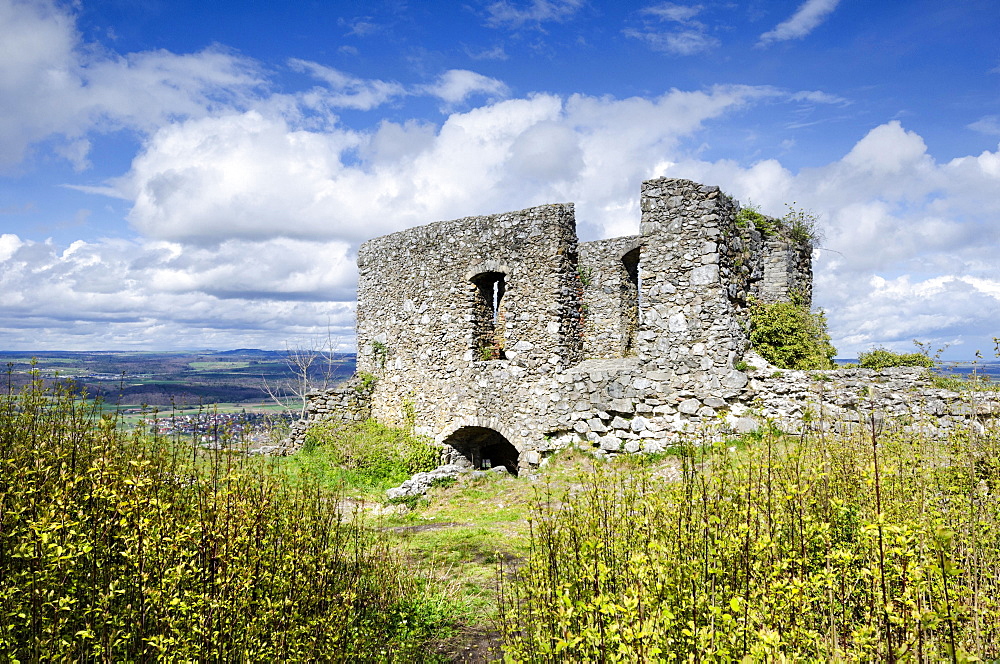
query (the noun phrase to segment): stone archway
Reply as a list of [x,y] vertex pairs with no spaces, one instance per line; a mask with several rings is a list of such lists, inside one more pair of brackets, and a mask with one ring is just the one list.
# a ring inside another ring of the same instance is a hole
[[487,469],[504,466],[511,475],[518,475],[519,453],[516,447],[505,437],[494,429],[478,426],[461,426],[449,435],[442,441],[445,445],[449,446],[476,469]]

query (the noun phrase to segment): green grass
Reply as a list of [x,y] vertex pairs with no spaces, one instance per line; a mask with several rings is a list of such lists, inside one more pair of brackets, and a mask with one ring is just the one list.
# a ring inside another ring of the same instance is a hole
[[494,630],[498,607],[497,576],[499,563],[523,559],[528,553],[528,516],[535,485],[527,479],[490,475],[479,478],[462,477],[456,485],[445,488],[432,488],[414,509],[385,517],[383,523],[391,544],[414,568],[426,570],[431,585],[447,598],[453,612],[451,618],[455,624]]
[[[419,501],[414,509],[386,516],[383,522],[400,552],[416,567],[429,570],[439,587],[446,589],[461,623],[495,629],[499,599],[498,574],[500,568],[516,566],[529,555],[531,524],[539,497],[550,491],[569,491],[597,467],[605,467],[607,463],[575,450],[564,450],[551,457],[544,470],[534,478],[491,473],[479,477],[461,476],[453,486],[432,489]],[[677,463],[672,456],[651,464],[654,471]],[[623,458],[622,469],[630,462]]]
[[292,483],[317,481],[322,486],[351,494],[382,497],[385,490],[401,483],[417,472],[430,470],[438,466],[440,451],[428,438],[411,434],[404,430],[384,426],[372,420],[361,422],[346,422],[330,420],[309,428],[303,449],[296,454],[281,460],[281,470]]

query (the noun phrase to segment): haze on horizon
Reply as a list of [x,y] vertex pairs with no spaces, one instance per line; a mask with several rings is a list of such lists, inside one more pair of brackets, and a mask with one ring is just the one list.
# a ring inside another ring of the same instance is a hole
[[841,358],[879,344],[909,352],[914,338],[948,348],[945,358],[991,357],[1000,304],[1000,13],[991,1],[854,3],[829,0],[733,3],[649,2],[628,7],[595,0],[484,0],[435,6],[388,0],[253,6],[228,0],[127,3],[0,0],[0,347],[9,350],[267,348],[317,344],[331,332],[339,349],[352,351],[357,246],[370,237],[439,220],[573,200],[582,240],[637,233],[639,182],[660,175],[703,181],[779,217],[790,203],[820,215],[825,239],[815,257],[815,304],[824,308]]

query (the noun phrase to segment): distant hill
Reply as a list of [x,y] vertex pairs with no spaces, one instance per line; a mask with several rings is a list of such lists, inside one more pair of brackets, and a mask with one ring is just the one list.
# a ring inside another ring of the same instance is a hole
[[[942,375],[957,375],[962,376],[970,374],[974,371],[981,376],[987,376],[993,381],[1000,381],[1000,361],[943,361],[933,370]],[[853,358],[836,358],[835,361],[838,365],[853,364],[857,363],[859,359]]]

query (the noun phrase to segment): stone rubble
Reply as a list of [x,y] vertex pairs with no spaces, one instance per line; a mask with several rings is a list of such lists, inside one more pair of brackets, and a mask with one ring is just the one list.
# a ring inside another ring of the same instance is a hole
[[480,476],[490,473],[507,474],[507,470],[501,466],[493,468],[489,471],[474,471],[469,464],[446,464],[429,471],[416,473],[410,478],[406,480],[398,487],[391,488],[386,491],[387,498],[391,500],[423,495],[432,487],[435,481],[455,478],[463,474],[470,474],[474,476]]

